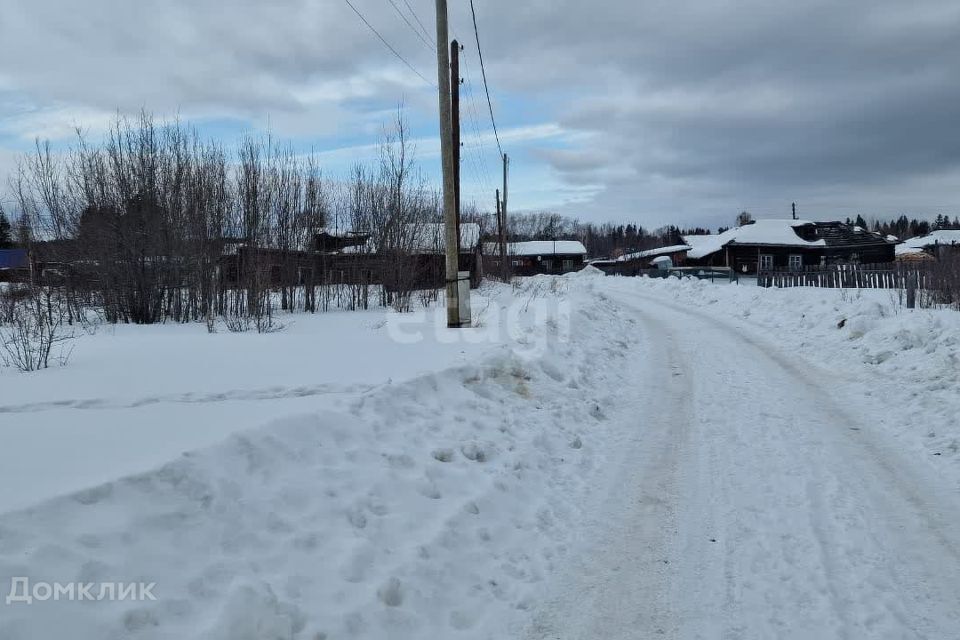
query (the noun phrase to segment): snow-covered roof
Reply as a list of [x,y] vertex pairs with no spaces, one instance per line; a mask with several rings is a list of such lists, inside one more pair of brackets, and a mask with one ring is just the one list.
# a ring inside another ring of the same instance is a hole
[[924,252],[923,248],[919,247],[913,247],[908,245],[907,243],[896,245],[895,252],[896,256],[923,254]]
[[798,247],[826,247],[826,241],[822,239],[811,241],[802,238],[796,233],[795,228],[815,224],[809,221],[788,219],[768,219],[755,221],[751,224],[733,228],[721,234],[683,236],[684,242],[692,247],[687,256],[694,259],[702,258],[718,251],[728,244],[772,245]]
[[708,234],[704,235],[692,235],[683,237],[684,242],[691,248],[687,255],[689,258],[696,259],[702,258],[718,251],[723,247],[724,241],[721,237],[724,234]]
[[795,228],[815,224],[811,222],[796,220],[759,220],[751,224],[733,229],[725,233],[731,234],[730,242],[738,244],[780,245],[791,246],[805,246],[816,247],[827,245],[824,240],[809,241],[802,238],[796,233]]
[[689,251],[692,247],[686,244],[655,248],[628,254],[626,254],[615,259],[615,262],[623,262],[646,258],[650,257],[665,256],[676,253]]
[[902,246],[911,248],[920,249],[930,246],[941,245],[960,245],[960,230],[936,230],[925,236],[913,238],[905,241]]
[[[563,240],[549,241],[532,241],[507,243],[507,254],[513,256],[563,255],[587,255],[586,247],[579,241]],[[499,252],[499,245],[495,243],[486,243],[484,247],[484,254],[496,256]]]

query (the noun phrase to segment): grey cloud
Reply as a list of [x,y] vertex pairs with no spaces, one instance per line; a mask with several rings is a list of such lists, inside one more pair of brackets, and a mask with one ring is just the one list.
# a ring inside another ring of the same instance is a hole
[[[599,217],[644,218],[658,222],[681,218],[732,217],[732,213],[710,213],[751,203],[783,213],[791,198],[807,197],[829,215],[829,193],[841,208],[858,201],[862,211],[888,214],[909,200],[891,197],[891,189],[908,189],[925,175],[948,173],[960,167],[960,27],[960,8],[953,2],[772,2],[637,3],[597,6],[562,3],[543,18],[534,44],[515,54],[507,69],[547,69],[540,79],[552,85],[565,76],[579,95],[563,104],[559,121],[565,128],[593,133],[592,144],[605,149],[609,167],[597,166],[598,154],[551,152],[541,154],[567,182],[576,183],[606,174],[605,187],[592,203],[571,208]],[[939,194],[915,193],[915,211],[932,201],[960,208],[954,191],[941,182]],[[535,73],[520,82],[538,82]]]
[[[554,144],[527,142],[530,161],[547,163],[561,182],[580,195],[585,185],[597,186],[596,195],[565,210],[593,218],[637,219],[653,224],[674,220],[728,220],[741,207],[781,212],[793,198],[828,212],[858,206],[863,212],[894,213],[894,208],[959,206],[950,180],[960,169],[960,8],[954,0],[848,0],[766,0],[616,1],[588,3],[576,0],[477,0],[477,12],[497,110],[503,127],[511,125],[507,102],[578,135],[560,150]],[[0,54],[6,62],[0,73],[37,101],[64,101],[90,108],[152,109],[237,114],[272,112],[297,132],[322,118],[329,127],[370,127],[357,105],[390,104],[405,94],[412,109],[433,110],[435,98],[410,74],[378,78],[364,95],[303,98],[303,89],[318,83],[348,83],[382,72],[389,56],[342,1],[278,0],[270,3],[203,0],[155,2],[36,0],[32,3],[7,1],[0,33]],[[382,0],[354,0],[391,41],[432,80],[432,56]],[[472,28],[466,3],[452,3],[453,33],[471,50]],[[410,0],[432,30],[432,1]],[[523,185],[513,186],[512,198],[522,203]]]

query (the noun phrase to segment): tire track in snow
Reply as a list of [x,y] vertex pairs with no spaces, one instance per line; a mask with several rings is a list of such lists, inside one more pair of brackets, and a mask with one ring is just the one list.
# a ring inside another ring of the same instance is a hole
[[[674,411],[674,425],[692,413],[681,446],[663,449],[662,430],[645,428],[638,439],[633,482],[623,482],[585,532],[595,548],[574,564],[554,597],[537,616],[528,637],[537,639],[654,637],[747,639],[788,638],[947,638],[960,626],[960,503],[927,470],[892,448],[874,424],[868,407],[837,402],[844,389],[842,377],[830,373],[816,380],[803,361],[721,319],[638,294],[630,281],[621,288],[623,307],[633,308],[648,328],[648,348],[661,354],[648,359],[654,375],[688,376],[689,398],[677,398],[648,380],[630,380],[653,407]],[[659,494],[667,503],[645,510],[646,487],[673,488]],[[668,570],[650,570],[650,554],[673,552]],[[679,353],[668,353],[670,344],[679,345]],[[666,363],[683,362],[679,372]]]
[[535,616],[527,636],[532,640],[545,640],[557,638],[624,640],[636,638],[639,629],[647,630],[649,637],[675,637],[677,632],[676,585],[670,576],[679,554],[675,538],[678,525],[677,510],[685,465],[686,443],[694,426],[690,411],[691,385],[678,346],[671,335],[661,342],[653,337],[666,331],[654,318],[639,316],[649,351],[643,355],[647,406],[636,417],[632,439],[623,446],[620,470],[587,524],[583,549],[574,557],[568,570],[559,577],[559,591]]
[[288,387],[281,386],[256,389],[240,389],[217,392],[200,393],[192,392],[141,397],[136,399],[97,398],[87,399],[71,399],[0,406],[0,414],[29,413],[62,409],[95,410],[129,409],[164,403],[189,404],[201,404],[234,401],[249,401],[276,400],[338,394],[366,393],[374,389],[379,385],[359,384],[346,385],[334,384],[319,384]]
[[[743,330],[705,314],[643,297],[652,313],[669,320],[670,329],[698,338],[689,342],[704,356],[703,368],[709,370],[712,361],[750,364],[741,375],[739,400],[748,406],[730,405],[715,388],[712,400],[717,413],[729,412],[734,418],[729,425],[747,436],[736,456],[739,465],[721,473],[751,479],[742,469],[752,470],[755,482],[765,484],[769,508],[782,517],[806,512],[807,523],[796,520],[797,534],[806,529],[818,555],[805,563],[813,581],[818,574],[824,579],[833,618],[807,625],[822,634],[829,624],[838,625],[825,634],[830,637],[947,637],[957,627],[960,608],[960,504],[925,470],[887,445],[884,435],[871,428],[871,417],[853,409],[859,405],[839,404],[834,393],[843,386],[836,380],[828,389],[809,376],[799,358],[784,355],[777,346],[744,334]],[[775,627],[767,631],[785,637],[807,638],[799,629],[778,632]],[[796,475],[797,489],[790,488],[790,480],[770,459]],[[739,637],[765,637],[755,623]],[[750,419],[770,410],[766,425]],[[786,501],[792,497],[806,503],[777,505],[776,499]],[[778,411],[787,420],[770,420]],[[773,519],[765,526],[776,530],[777,522]],[[769,604],[774,588],[763,595]],[[802,568],[805,559],[797,557],[797,569]],[[787,598],[782,606],[798,605]],[[752,581],[764,576],[741,576]],[[731,515],[742,522],[742,513]]]

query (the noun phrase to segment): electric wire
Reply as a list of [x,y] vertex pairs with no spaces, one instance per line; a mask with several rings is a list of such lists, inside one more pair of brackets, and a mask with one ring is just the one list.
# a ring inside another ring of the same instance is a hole
[[436,50],[424,37],[420,30],[413,26],[413,25],[394,0],[388,0],[388,1],[403,21],[419,39],[429,51],[435,52]]
[[429,80],[422,74],[397,51],[372,25],[354,5],[350,0],[344,0],[346,3],[387,48],[414,73],[429,85],[435,88],[437,85]]
[[504,155],[498,134],[490,97],[489,87],[486,76],[479,36],[474,5],[473,0],[470,0],[470,5],[474,31],[478,50],[477,52],[480,63],[486,97],[492,125],[498,149],[500,152],[501,157]]
[[424,35],[425,35],[433,47],[436,50],[436,43],[435,39],[426,28],[416,12],[409,3],[408,0],[403,0],[405,5],[413,17],[422,30]]

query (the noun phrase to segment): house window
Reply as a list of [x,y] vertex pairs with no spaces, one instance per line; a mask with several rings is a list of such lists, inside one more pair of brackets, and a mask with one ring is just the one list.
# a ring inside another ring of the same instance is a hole
[[803,265],[802,255],[796,254],[791,254],[789,257],[789,268],[796,271],[802,269]]
[[512,260],[512,266],[519,266],[521,265],[521,261],[519,260]]
[[551,259],[546,259],[542,260],[542,265],[545,270],[552,270],[553,268],[553,260]]
[[574,266],[574,261],[571,259],[564,259],[562,263],[563,270],[565,271],[569,271],[573,270]]
[[767,254],[761,254],[759,257],[759,270],[773,270],[773,255]]

